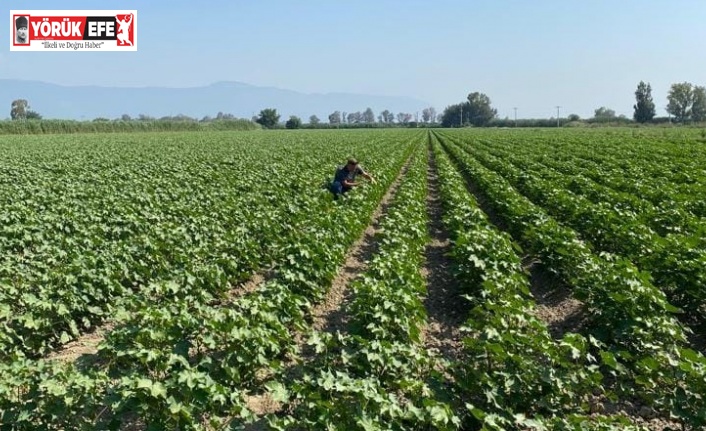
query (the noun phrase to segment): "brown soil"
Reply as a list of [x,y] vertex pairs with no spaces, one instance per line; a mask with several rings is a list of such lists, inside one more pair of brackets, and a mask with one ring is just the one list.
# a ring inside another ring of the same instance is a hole
[[79,357],[86,355],[92,355],[96,354],[98,350],[98,346],[103,340],[106,334],[112,330],[114,325],[111,321],[101,326],[97,327],[93,331],[85,333],[75,340],[71,341],[63,346],[58,350],[51,353],[45,358],[48,360],[55,360],[63,362],[76,362]]
[[266,393],[262,393],[264,394],[250,395],[246,396],[246,402],[249,409],[256,415],[261,416],[274,412],[279,411],[282,407],[280,403],[272,398],[270,394]]
[[428,228],[431,239],[425,250],[425,264],[421,271],[427,282],[427,293],[424,303],[428,318],[427,324],[423,332],[424,344],[428,350],[439,352],[444,359],[455,360],[459,358],[462,348],[462,335],[460,328],[468,314],[470,303],[462,297],[463,293],[460,285],[451,272],[452,262],[448,255],[451,249],[451,243],[448,232],[444,227],[441,220],[442,214],[437,171],[433,154],[430,150],[429,158],[430,162],[427,172],[428,183],[427,210],[429,219]]
[[628,401],[621,401],[617,403],[613,403],[600,398],[601,397],[595,397],[589,401],[591,410],[592,416],[603,415],[622,415],[631,420],[634,424],[646,427],[652,431],[667,431],[683,429],[681,423],[667,418],[660,417],[656,411],[638,400]]
[[535,315],[546,323],[554,339],[560,339],[567,333],[580,331],[587,320],[587,314],[583,303],[572,297],[571,289],[555,274],[546,269],[537,259],[525,258],[524,269],[530,272],[531,290],[536,302]]
[[228,304],[247,294],[251,293],[258,289],[261,285],[273,278],[274,272],[272,268],[270,268],[265,271],[253,274],[246,282],[239,284],[228,291],[225,296],[227,299],[226,304]]

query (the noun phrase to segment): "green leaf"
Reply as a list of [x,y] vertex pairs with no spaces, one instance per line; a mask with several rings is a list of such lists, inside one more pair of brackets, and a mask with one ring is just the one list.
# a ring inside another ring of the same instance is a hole
[[265,387],[269,393],[272,399],[277,402],[284,403],[288,402],[289,398],[289,393],[285,386],[280,382],[272,381],[265,384]]
[[164,385],[160,382],[154,382],[154,383],[151,388],[151,395],[156,398],[166,398],[167,390]]
[[70,335],[64,331],[62,331],[60,337],[60,341],[62,344],[66,344],[67,343],[72,339]]

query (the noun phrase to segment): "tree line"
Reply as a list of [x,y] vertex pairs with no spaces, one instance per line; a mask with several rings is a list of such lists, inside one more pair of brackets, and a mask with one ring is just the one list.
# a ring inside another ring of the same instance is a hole
[[[415,126],[419,122],[418,115],[402,112],[395,114],[386,109],[376,117],[374,112],[369,106],[365,111],[349,112],[335,111],[328,116],[328,124],[323,123],[316,115],[309,116],[309,123],[305,125],[299,117],[292,115],[284,124],[285,128],[294,129],[303,127],[314,128],[332,127],[381,126],[386,125]],[[248,121],[227,113],[219,112],[215,117],[207,116],[199,119],[182,114],[157,118],[146,114],[140,114],[135,117],[125,114],[113,120],[102,117],[94,118],[92,122],[131,122],[135,121],[142,122],[180,122],[207,123],[215,121],[239,120]],[[11,120],[36,120],[43,119],[41,115],[35,111],[29,109],[29,102],[23,98],[12,101],[11,108]],[[259,116],[254,116],[249,120],[266,128],[276,128],[281,126],[280,121],[281,115],[273,108],[267,108],[260,111]],[[421,121],[427,124],[435,124],[438,118],[435,108],[430,107],[422,110]]]
[[[428,126],[455,127],[514,126],[553,127],[572,122],[601,123],[657,123],[665,121],[657,117],[650,84],[640,81],[635,92],[636,103],[633,107],[633,119],[616,115],[615,111],[604,106],[597,108],[592,118],[584,120],[574,113],[565,118],[520,120],[498,119],[497,112],[487,95],[479,92],[470,92],[464,102],[448,106],[439,115],[433,107],[422,109],[420,117],[418,112],[414,114],[404,112],[394,113],[386,109],[377,115],[369,106],[364,111],[348,112],[336,110],[328,115],[328,123],[325,123],[315,115],[309,116],[309,122],[305,124],[298,116],[293,115],[283,124],[287,129],[308,128],[343,127],[416,127],[420,124]],[[684,82],[672,84],[668,93],[666,110],[669,115],[668,121],[679,123],[696,123],[706,121],[706,87]],[[169,116],[156,118],[143,114],[133,118],[126,114],[114,121],[148,121],[199,122],[203,123],[222,120],[240,120],[231,114],[220,112],[214,117],[206,116],[199,120],[185,115]],[[24,99],[17,99],[11,103],[11,120],[42,120],[41,114],[29,108],[29,102]],[[260,111],[259,116],[253,116],[251,120],[265,128],[281,128],[280,116],[275,108],[267,108]],[[112,121],[106,118],[97,118],[92,121]]]
[[[369,106],[365,111],[347,112],[337,110],[328,115],[328,123],[323,123],[317,115],[310,115],[308,123],[304,123],[300,117],[292,114],[284,124],[285,128],[296,129],[304,127],[311,128],[346,127],[370,127],[374,126],[383,127],[403,126],[414,127],[420,123],[419,115],[402,112],[396,114],[386,109],[376,116],[373,110]],[[260,111],[259,115],[253,117],[252,120],[266,128],[276,128],[280,126],[281,115],[273,108],[268,108]],[[422,110],[421,117],[421,122],[428,125],[437,123],[439,117],[434,107],[429,107]]]
[[[578,115],[572,114],[563,120],[559,118],[552,120],[510,120],[506,118],[504,121],[497,118],[497,110],[493,108],[489,97],[481,93],[475,92],[468,95],[466,101],[458,104],[447,106],[440,116],[441,127],[490,126],[516,126],[527,125],[535,127],[558,126],[567,122],[575,122],[582,121]],[[697,123],[706,121],[706,87],[685,82],[672,84],[667,97],[668,104],[666,110],[670,116],[667,121],[671,122],[673,117],[675,123]],[[614,110],[603,106],[596,109],[593,117],[584,121],[588,123],[645,123],[664,122],[664,119],[657,119],[655,105],[652,96],[652,89],[650,84],[642,81],[638,84],[635,94],[636,103],[633,107],[633,118],[629,119],[623,115],[617,116]]]

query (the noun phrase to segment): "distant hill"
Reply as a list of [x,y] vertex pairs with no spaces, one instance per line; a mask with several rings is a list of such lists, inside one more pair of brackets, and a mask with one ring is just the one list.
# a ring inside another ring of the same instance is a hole
[[328,122],[328,115],[336,110],[348,112],[364,111],[368,107],[372,108],[376,116],[386,108],[394,113],[403,112],[414,114],[431,105],[424,101],[413,98],[340,93],[308,94],[271,87],[260,87],[238,82],[219,82],[207,86],[186,88],[142,87],[64,86],[34,81],[0,79],[0,118],[9,118],[11,101],[21,98],[28,100],[31,109],[38,112],[45,118],[70,119],[117,118],[125,114],[135,117],[142,113],[156,118],[181,114],[198,118],[208,115],[214,117],[218,112],[229,113],[242,118],[250,118],[264,108],[275,108],[281,115],[281,120],[285,120],[291,115],[297,115],[307,122],[310,115],[315,114],[324,122]]

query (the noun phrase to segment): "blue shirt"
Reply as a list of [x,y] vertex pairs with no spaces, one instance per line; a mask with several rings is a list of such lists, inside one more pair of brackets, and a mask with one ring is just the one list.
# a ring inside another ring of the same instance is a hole
[[355,177],[358,175],[361,175],[365,173],[363,169],[358,165],[352,172],[347,169],[347,165],[343,165],[338,167],[334,178],[334,182],[339,182],[343,183],[346,180],[351,181],[355,181]]

